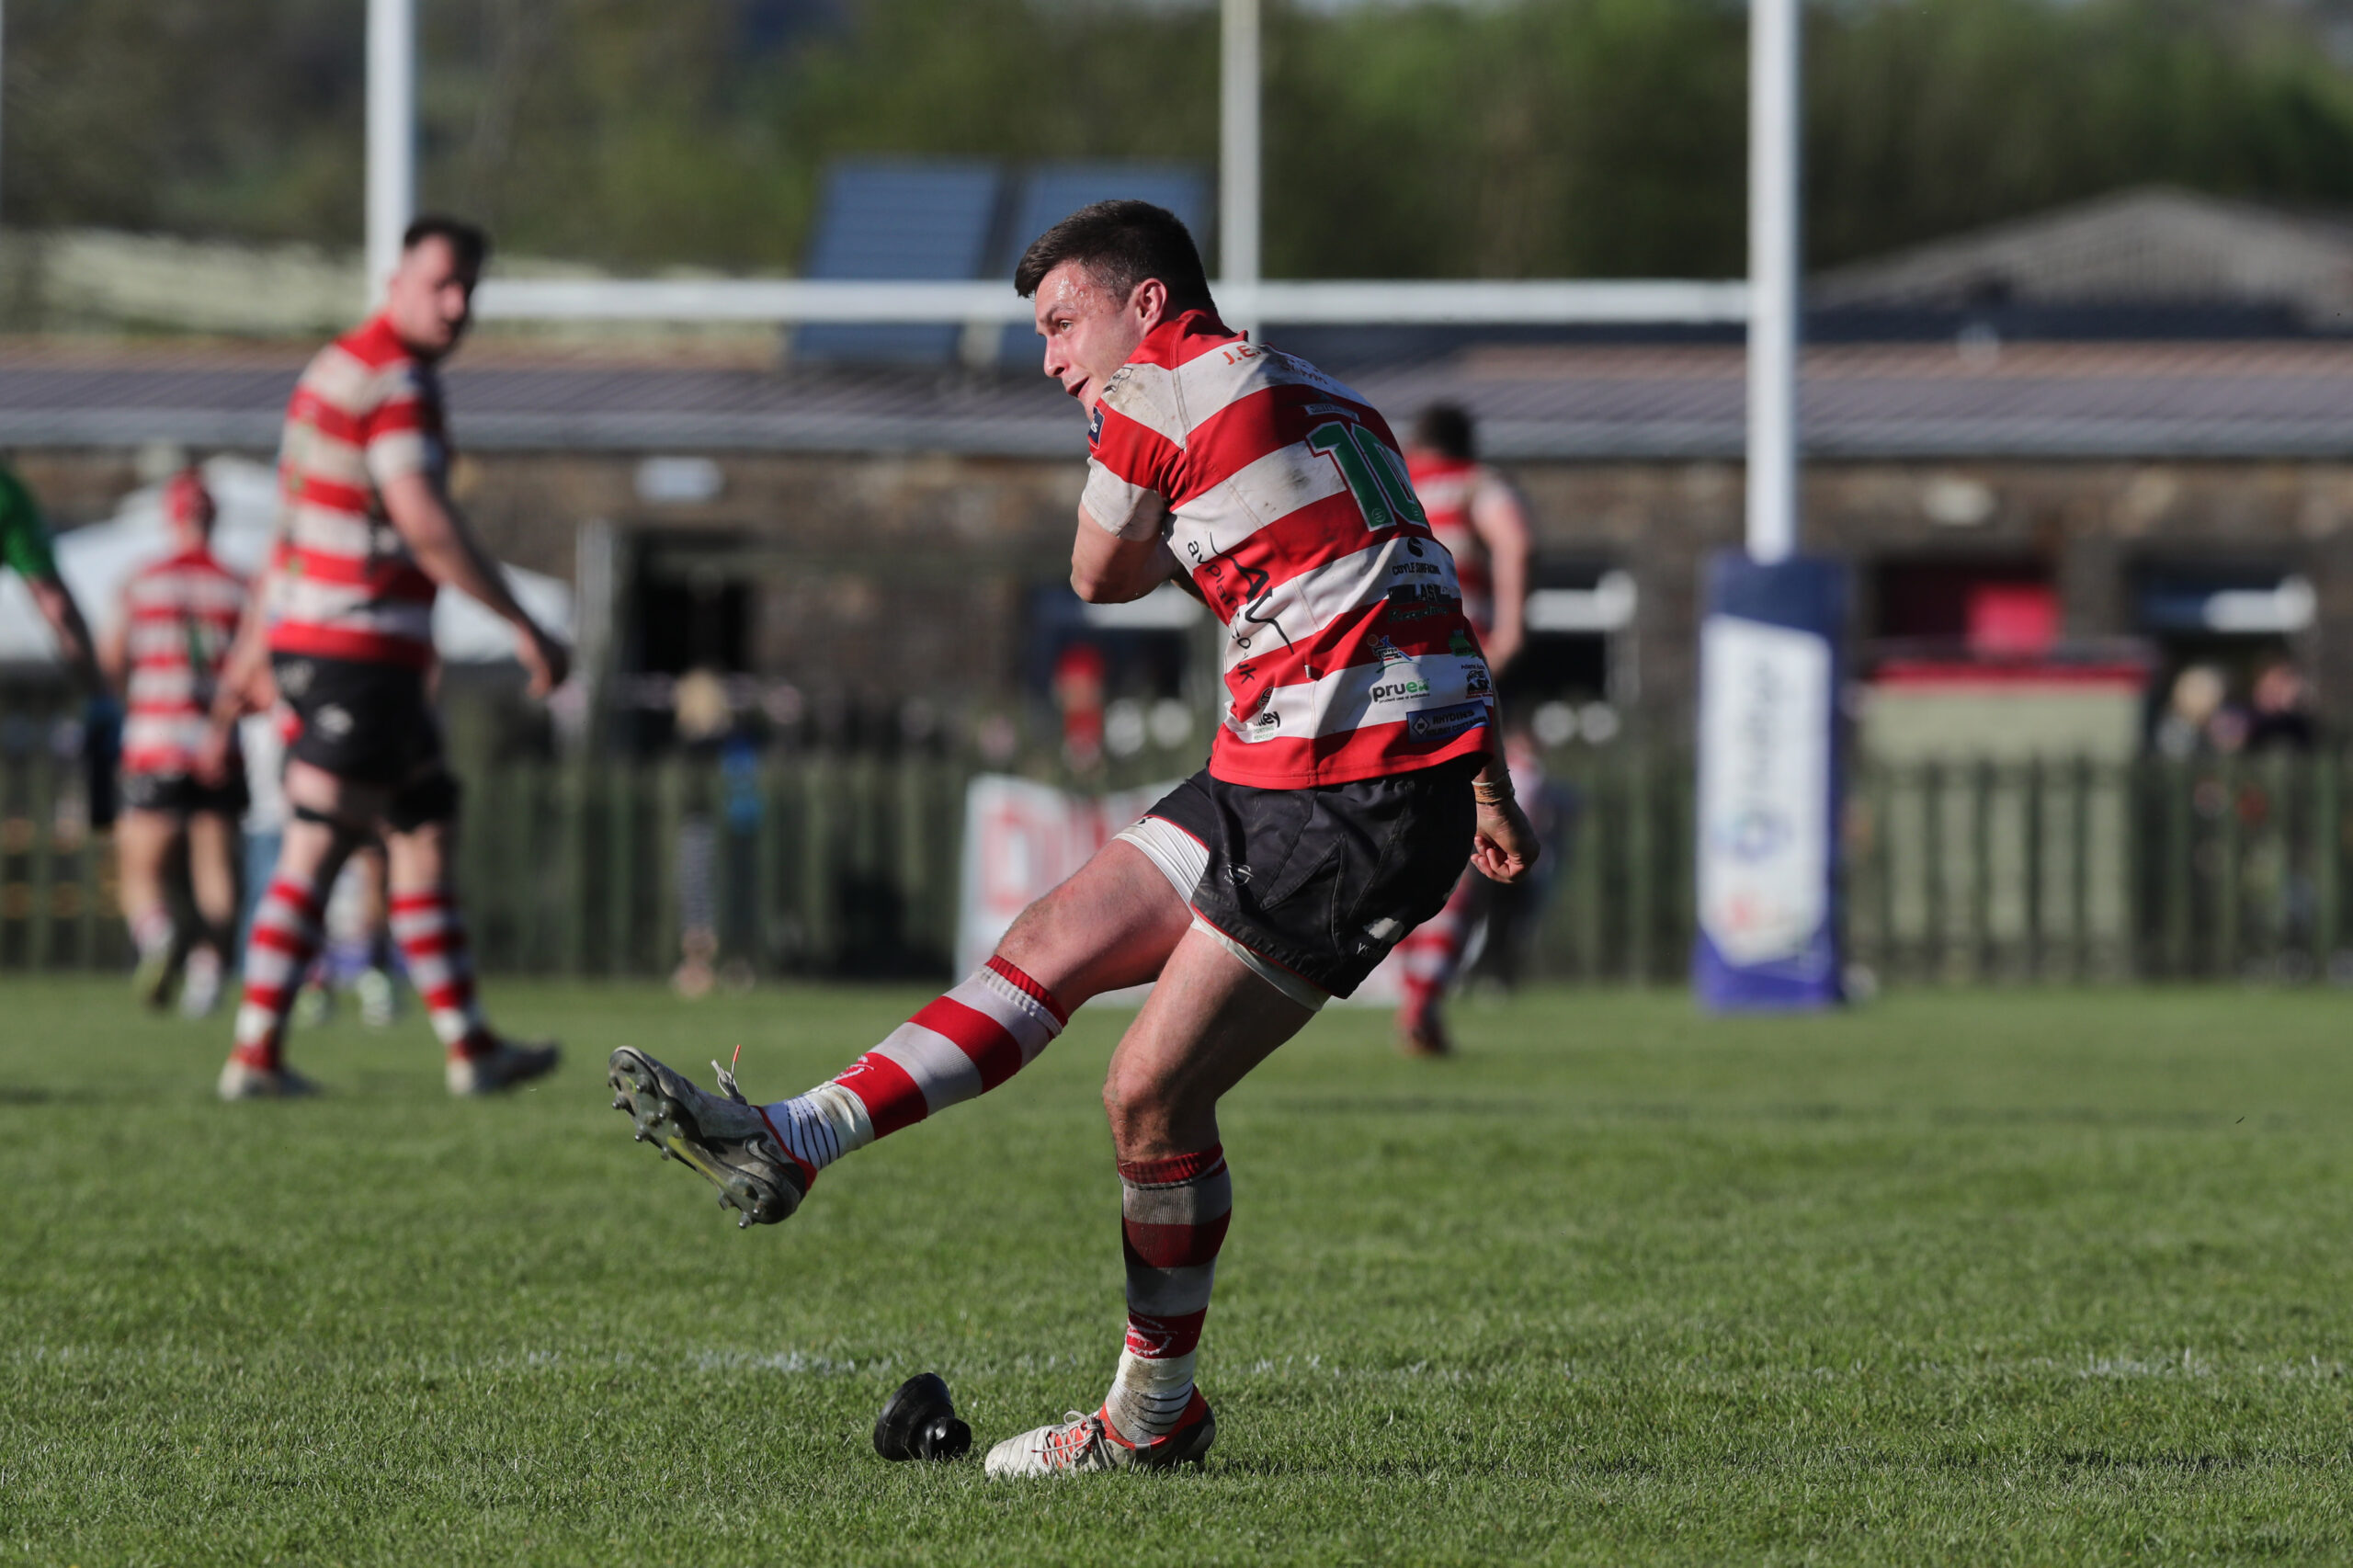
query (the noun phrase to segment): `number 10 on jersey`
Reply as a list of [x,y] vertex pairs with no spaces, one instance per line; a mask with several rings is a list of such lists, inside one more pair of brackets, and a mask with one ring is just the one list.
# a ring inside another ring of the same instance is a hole
[[1403,521],[1427,526],[1427,519],[1401,460],[1390,447],[1355,424],[1336,421],[1319,426],[1306,437],[1309,449],[1333,460],[1371,531],[1382,531]]

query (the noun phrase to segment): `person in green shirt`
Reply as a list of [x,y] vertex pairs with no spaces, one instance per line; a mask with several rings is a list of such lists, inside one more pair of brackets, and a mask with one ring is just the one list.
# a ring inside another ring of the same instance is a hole
[[104,694],[108,688],[96,664],[94,641],[81,611],[59,573],[48,528],[29,490],[6,463],[0,463],[0,566],[15,570],[26,582],[35,604],[52,629],[65,660],[90,694]]
[[37,607],[53,631],[63,656],[87,695],[84,719],[84,756],[88,819],[93,828],[110,828],[118,810],[116,767],[119,753],[122,710],[97,665],[94,640],[85,619],[58,569],[49,531],[30,491],[5,462],[0,462],[0,569],[14,569],[24,580]]

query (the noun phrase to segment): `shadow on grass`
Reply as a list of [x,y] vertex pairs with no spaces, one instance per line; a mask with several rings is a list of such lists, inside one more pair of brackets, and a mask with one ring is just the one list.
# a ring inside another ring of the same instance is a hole
[[1439,1476],[1465,1479],[1526,1480],[1540,1471],[1547,1480],[1651,1478],[1666,1473],[1667,1468],[1653,1460],[1630,1457],[1566,1459],[1552,1463],[1530,1463],[1525,1456],[1466,1459],[1461,1450],[1432,1450],[1425,1461],[1399,1457],[1377,1460],[1245,1458],[1228,1460],[1211,1456],[1206,1473],[1211,1477],[1281,1480],[1322,1480],[1422,1483]]
[[0,1108],[15,1107],[32,1108],[57,1105],[84,1105],[98,1103],[108,1097],[93,1088],[84,1086],[56,1089],[38,1087],[0,1088]]
[[2119,1109],[2080,1105],[2035,1107],[1853,1106],[1827,1103],[1705,1104],[1695,1102],[1608,1102],[1565,1106],[1535,1099],[1454,1099],[1427,1096],[1330,1096],[1281,1097],[1272,1102],[1274,1109],[1309,1115],[1389,1117],[1451,1116],[1646,1122],[1743,1121],[1824,1124],[1846,1121],[1885,1124],[1920,1119],[1938,1127],[2071,1127],[2171,1131],[2216,1131],[2243,1123],[2257,1131],[2279,1131],[2295,1127],[2293,1119],[2277,1111],[2241,1117],[2215,1111]]

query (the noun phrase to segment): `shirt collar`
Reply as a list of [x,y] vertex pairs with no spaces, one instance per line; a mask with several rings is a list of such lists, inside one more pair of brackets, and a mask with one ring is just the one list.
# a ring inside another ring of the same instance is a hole
[[1242,340],[1245,335],[1228,329],[1213,310],[1191,309],[1156,324],[1142,339],[1128,363],[1177,366],[1217,345]]

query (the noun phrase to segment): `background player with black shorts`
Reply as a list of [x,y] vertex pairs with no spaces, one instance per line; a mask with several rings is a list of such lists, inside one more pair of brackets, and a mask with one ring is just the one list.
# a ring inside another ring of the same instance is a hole
[[[122,806],[116,838],[123,911],[140,960],[134,986],[150,1006],[165,1005],[175,972],[186,962],[183,1011],[200,1017],[215,1006],[238,913],[237,822],[249,803],[242,759],[233,748],[210,767],[202,766],[210,710],[246,604],[246,584],[214,557],[210,543],[217,509],[200,472],[191,465],[173,476],[163,497],[173,551],[138,571],[124,586],[119,614],[100,650],[100,663],[122,694],[127,712],[122,748]],[[184,852],[194,921],[185,931],[173,909],[168,873]]]
[[1192,239],[1173,215],[1142,202],[1113,201],[1085,208],[1039,238],[1015,273],[1045,341],[1044,367],[1089,413],[1091,459],[1074,544],[1073,587],[1090,602],[1131,601],[1172,580],[1201,597],[1224,625],[1223,671],[1230,705],[1209,765],[1017,919],[986,965],[827,1083],[795,1099],[755,1107],[723,1074],[720,1098],[631,1048],[613,1054],[611,1080],[639,1130],[710,1177],[749,1222],[785,1219],[831,1160],[1004,1082],[1059,1034],[1072,1008],[1105,990],[1158,981],[1113,1056],[1104,1092],[1122,1186],[1128,1328],[1109,1392],[1097,1412],[1006,1439],[988,1457],[992,1476],[1188,1463],[1209,1449],[1215,1425],[1194,1381],[1195,1357],[1233,1195],[1215,1112],[1220,1098],[1335,996],[1349,994],[1406,930],[1441,906],[1468,858],[1503,880],[1522,875],[1536,849],[1497,757],[1491,677],[1462,610],[1452,562],[1422,517],[1389,427],[1358,394],[1293,357],[1259,348],[1219,322]]
[[[1472,421],[1460,406],[1442,403],[1428,406],[1416,419],[1406,449],[1409,473],[1431,528],[1456,562],[1466,619],[1472,622],[1499,681],[1523,644],[1531,533],[1521,499],[1506,479],[1476,459]],[[1398,1048],[1410,1056],[1449,1055],[1453,1046],[1442,1015],[1444,996],[1457,977],[1473,933],[1493,906],[1490,881],[1466,872],[1443,909],[1398,944],[1404,997],[1396,1017]]]
[[[435,367],[462,338],[488,242],[477,228],[448,218],[426,217],[411,224],[381,313],[321,351],[304,372],[290,403],[280,459],[284,514],[265,590],[267,647],[276,688],[300,722],[284,774],[290,815],[274,877],[254,916],[233,1051],[219,1080],[224,1099],[301,1093],[310,1088],[282,1061],[287,1021],[301,977],[320,946],[324,903],[346,857],[372,832],[387,843],[392,929],[446,1053],[449,1087],[459,1095],[500,1090],[551,1070],[557,1048],[510,1044],[490,1028],[479,1005],[452,877],[459,789],[444,762],[438,724],[427,694],[433,598],[443,583],[470,594],[510,623],[535,696],[563,680],[569,655],[521,607],[448,498],[449,450]],[[234,704],[224,704],[215,726],[234,721]]]

